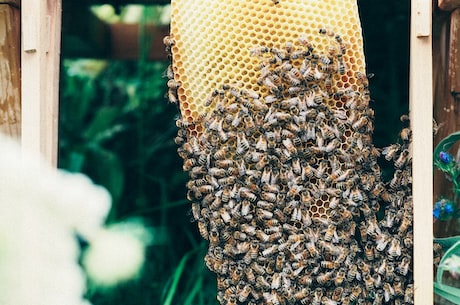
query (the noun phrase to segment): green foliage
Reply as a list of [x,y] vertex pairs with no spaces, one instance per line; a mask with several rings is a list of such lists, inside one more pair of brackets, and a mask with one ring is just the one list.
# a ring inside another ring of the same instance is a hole
[[[435,242],[440,242],[445,252],[439,264],[437,272],[436,280],[434,284],[434,292],[443,298],[455,304],[460,304],[460,289],[443,283],[443,275],[445,271],[450,272],[454,277],[458,277],[460,269],[460,236],[455,236],[457,237],[452,237],[447,240],[445,239],[435,239]],[[443,247],[447,245],[451,245],[448,247]]]
[[181,168],[181,161],[177,154],[173,140],[177,130],[173,119],[177,114],[177,108],[165,99],[166,87],[163,75],[167,64],[159,62],[110,62],[87,60],[67,60],[63,62],[61,99],[59,167],[75,172],[82,172],[88,175],[97,183],[107,188],[113,197],[113,205],[109,222],[135,217],[142,217],[151,226],[154,240],[148,251],[148,262],[141,277],[136,281],[110,291],[91,291],[91,299],[94,305],[117,304],[211,304],[215,303],[215,278],[206,268],[203,263],[206,247],[197,233],[195,223],[190,223],[188,213],[189,207],[185,197],[185,186],[186,177]]

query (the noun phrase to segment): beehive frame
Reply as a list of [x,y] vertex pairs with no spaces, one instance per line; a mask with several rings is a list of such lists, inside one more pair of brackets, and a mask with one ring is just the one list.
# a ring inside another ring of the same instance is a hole
[[410,81],[409,85],[410,111],[413,135],[412,149],[413,153],[413,189],[414,211],[414,281],[415,285],[414,304],[433,304],[433,275],[431,271],[433,262],[433,248],[432,244],[433,236],[432,209],[433,185],[432,152],[433,143],[432,134],[433,103],[432,74],[432,33],[431,29],[432,1],[420,0],[411,0],[410,63]]
[[[178,81],[178,99],[181,103],[181,108],[183,117],[185,117],[184,122],[180,123],[178,127],[182,127],[189,128],[191,125],[191,132],[192,136],[199,136],[202,131],[196,126],[201,127],[197,119],[201,116],[200,112],[206,112],[205,108],[213,103],[212,97],[210,100],[209,105],[204,104],[204,108],[200,103],[199,100],[205,101],[205,97],[198,98],[189,90],[185,88],[188,84],[188,81],[183,79],[179,77],[176,79],[175,77],[173,78]],[[425,55],[424,59],[431,59],[431,51],[427,51],[427,46],[430,47],[431,45],[430,17],[431,5],[430,3],[420,1],[418,2],[416,1],[412,6],[412,27],[411,42],[412,50],[416,49],[419,46],[424,47],[426,52],[420,52],[424,56],[418,58],[423,58]],[[424,106],[428,105],[422,102],[426,102],[427,96],[431,98],[431,65],[422,71],[425,72],[425,76],[428,75],[427,79],[429,84],[424,88],[427,88],[423,92],[425,100],[421,99],[419,94],[420,90],[417,91],[415,88],[422,83],[415,80],[411,76],[411,107],[413,123],[412,122],[412,126],[417,131],[413,133],[417,135],[417,142],[422,141],[424,145],[428,145],[432,144],[432,140],[423,137],[419,123],[424,123],[425,130],[429,125],[430,127],[432,123],[426,124],[426,122],[431,122],[431,118],[428,120],[424,120],[427,116],[431,117],[431,111],[425,112],[422,120],[422,116],[417,116],[412,113],[417,113],[416,108],[417,110],[422,109],[427,110],[427,108],[420,107],[420,105],[415,106],[413,101],[417,99],[419,104],[420,102]],[[421,241],[423,235],[426,239],[426,226],[424,229],[420,224],[422,220],[419,216],[417,221],[418,225],[417,233],[418,237],[414,238],[419,245],[423,244],[422,239]],[[180,51],[178,55],[177,48],[176,51],[176,59],[178,59],[175,64],[174,68],[179,69],[178,76],[185,75],[188,77],[186,70],[181,66]],[[429,159],[425,157],[429,154],[422,155],[419,150],[414,150],[414,157],[420,162],[419,165],[422,165],[421,159],[426,165],[426,160],[431,160],[431,156]],[[411,74],[414,75],[414,73],[421,73],[418,69],[420,62],[417,62],[417,57],[412,56],[412,60],[411,69]],[[255,51],[255,53],[262,53],[269,52],[273,46],[266,47],[262,47],[259,51]],[[258,99],[258,93],[261,93],[260,88],[255,87],[247,89],[255,92],[256,99]],[[206,52],[210,53],[214,52],[217,48],[218,51],[220,49],[216,47],[210,47],[212,48]],[[420,182],[414,184],[414,191],[417,190],[417,185],[420,189]],[[207,121],[205,128],[212,125],[211,121]],[[421,282],[416,282],[416,291],[421,287],[417,284]],[[432,255],[428,255],[429,262],[432,262]],[[179,37],[178,41],[183,42],[185,38]],[[216,90],[216,96],[219,94],[225,95],[225,92],[219,93]],[[425,281],[425,283],[432,283],[432,279]],[[426,172],[420,171],[424,174],[431,174],[431,172]],[[172,41],[169,46],[175,47]],[[430,299],[423,297],[424,302]],[[202,85],[198,85],[197,88],[202,89]],[[432,232],[431,229],[428,236],[432,236]],[[226,87],[231,90],[233,85]],[[417,46],[417,42],[424,42],[422,43]],[[423,248],[426,254],[427,247]],[[242,81],[246,83],[250,82],[246,80]],[[430,136],[430,132],[424,134]],[[414,176],[422,176],[416,173]],[[225,65],[218,70],[222,70]],[[423,179],[417,179],[417,181],[421,181]],[[431,203],[430,205],[425,205],[431,208]],[[426,213],[426,215],[430,215],[432,213]],[[418,257],[414,255],[414,260]],[[235,88],[232,90],[240,90]],[[427,104],[431,107],[431,103]],[[430,177],[432,175],[424,175]],[[431,198],[427,196],[423,198]],[[213,74],[218,74],[217,71]],[[420,295],[418,300],[421,300]],[[206,66],[206,61],[204,62],[205,66]],[[192,100],[196,98],[197,101]],[[238,146],[237,148],[237,155],[238,153]],[[425,263],[427,259],[425,256]],[[423,220],[426,221],[427,217]],[[279,1],[273,1],[277,3]],[[211,75],[212,71],[209,71]],[[193,77],[191,78],[196,78],[197,76]],[[262,95],[263,93],[263,87],[262,89]],[[415,116],[418,119],[414,119]],[[423,157],[427,159],[423,160]],[[415,212],[414,215],[418,215]],[[427,291],[433,291],[431,289]],[[262,54],[256,54],[259,55],[264,55]],[[417,254],[418,250],[415,251]],[[417,53],[412,53],[413,55]],[[185,84],[185,86],[180,86]],[[173,71],[177,72],[178,70]],[[417,297],[414,298],[417,300]],[[213,120],[215,119],[211,117]],[[423,182],[427,182],[426,180]],[[425,246],[427,245],[425,242]],[[424,264],[420,264],[420,266]],[[221,88],[225,89],[224,87]],[[174,55],[174,49],[173,52]],[[215,89],[215,83],[214,86]]]

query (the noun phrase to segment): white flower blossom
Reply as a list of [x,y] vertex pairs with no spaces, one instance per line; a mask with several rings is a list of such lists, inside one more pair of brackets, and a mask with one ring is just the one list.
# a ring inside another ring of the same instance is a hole
[[[144,247],[128,239],[126,234],[117,237],[115,233],[105,230],[103,225],[110,208],[110,196],[106,190],[95,185],[84,175],[66,173],[50,167],[36,157],[26,156],[19,146],[10,139],[0,135],[0,286],[2,291],[0,295],[0,305],[89,305],[84,299],[86,276],[78,262],[80,250],[76,237],[76,233],[84,238],[97,250],[108,242],[108,251],[102,251],[102,255],[110,260],[110,256],[117,253],[121,249],[114,249],[112,243],[118,239],[122,239],[119,244],[127,254],[126,259],[134,259],[132,267],[126,262],[123,268],[130,271],[121,277],[124,281],[129,275],[135,275],[143,260]],[[117,283],[116,277],[107,282]],[[90,267],[93,273],[98,267]],[[98,258],[100,262],[105,258]]]

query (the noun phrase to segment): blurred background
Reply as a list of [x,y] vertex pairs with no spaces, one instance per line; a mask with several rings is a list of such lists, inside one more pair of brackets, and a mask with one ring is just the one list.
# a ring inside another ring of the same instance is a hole
[[[143,220],[152,231],[153,240],[147,251],[147,263],[140,277],[136,280],[112,290],[102,291],[88,290],[88,296],[94,305],[205,304],[216,304],[216,278],[202,263],[208,246],[200,236],[190,214],[190,206],[185,197],[186,174],[182,172],[182,161],[176,152],[177,147],[173,140],[177,132],[175,121],[179,110],[165,98],[167,88],[164,73],[169,63],[161,40],[168,32],[170,6],[168,1],[138,0],[85,0],[79,1],[63,0],[63,23],[59,136],[59,167],[74,172],[84,172],[97,183],[107,188],[113,197],[113,206],[108,222],[112,222],[135,218]],[[374,143],[378,148],[395,142],[402,124],[398,118],[408,110],[409,26],[409,1],[391,0],[359,0],[368,73],[374,74],[370,81],[372,105],[375,111]],[[390,174],[391,168],[382,160],[381,164],[385,176]]]

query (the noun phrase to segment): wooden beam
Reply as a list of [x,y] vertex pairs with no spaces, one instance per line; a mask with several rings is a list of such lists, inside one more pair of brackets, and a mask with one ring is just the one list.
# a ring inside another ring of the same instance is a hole
[[58,94],[61,29],[61,0],[38,1],[34,0],[22,0],[21,7],[22,35],[22,49],[21,53],[22,59],[22,149],[35,153],[41,153],[50,164],[56,166],[57,159]]
[[0,0],[0,4],[7,4],[12,6],[16,8],[19,8],[20,4],[20,0]]
[[0,132],[19,139],[21,127],[21,107],[20,90],[21,86],[20,63],[20,12],[17,8],[7,4],[0,4]]
[[451,13],[450,32],[449,59],[448,74],[448,82],[450,85],[450,92],[456,101],[460,101],[460,60],[459,56],[460,48],[460,9],[456,9]]
[[432,2],[423,0],[412,0],[411,5],[410,71],[410,86],[409,90],[411,125],[413,133],[412,151],[413,169],[413,187],[414,221],[413,227],[414,235],[414,252],[413,256],[414,266],[414,304],[433,304],[433,273],[431,267],[433,263],[433,245],[432,200],[433,179],[432,174],[432,106],[432,50],[431,19]]
[[450,11],[460,7],[460,0],[438,0],[438,7],[443,10]]

